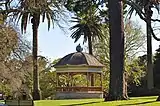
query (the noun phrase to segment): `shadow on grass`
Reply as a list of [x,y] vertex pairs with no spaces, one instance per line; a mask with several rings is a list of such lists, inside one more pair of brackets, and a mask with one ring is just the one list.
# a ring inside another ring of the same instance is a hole
[[148,101],[146,102],[135,103],[129,104],[122,104],[117,106],[125,106],[138,105],[144,104],[153,103],[157,101]]
[[84,105],[89,104],[100,103],[104,101],[98,101],[96,102],[89,102],[76,104],[70,104],[64,105],[66,104],[63,105],[59,105],[62,106],[71,106]]
[[141,97],[132,97],[131,100],[141,99],[157,99],[159,97],[157,96],[145,97],[143,98],[143,96]]

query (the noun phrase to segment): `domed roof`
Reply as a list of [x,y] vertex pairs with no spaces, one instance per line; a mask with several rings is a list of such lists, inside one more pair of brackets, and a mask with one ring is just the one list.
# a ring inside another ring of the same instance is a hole
[[74,52],[76,53],[72,53],[65,56],[57,63],[53,66],[55,67],[67,65],[70,66],[68,65],[73,66],[78,66],[76,65],[83,66],[90,66],[103,67],[104,65],[99,62],[95,57],[87,53],[81,52]]

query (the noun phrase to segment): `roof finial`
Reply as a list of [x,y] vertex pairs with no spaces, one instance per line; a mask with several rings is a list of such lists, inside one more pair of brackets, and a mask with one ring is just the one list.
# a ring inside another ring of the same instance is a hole
[[76,47],[76,51],[78,52],[82,52],[83,50],[83,49],[80,44]]

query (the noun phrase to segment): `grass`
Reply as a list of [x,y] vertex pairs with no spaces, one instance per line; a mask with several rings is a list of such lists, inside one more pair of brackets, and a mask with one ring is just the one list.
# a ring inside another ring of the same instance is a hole
[[106,102],[105,103],[103,99],[81,99],[65,100],[45,100],[35,101],[35,106],[160,106],[160,100],[158,103],[156,100],[157,97],[155,96],[151,96],[147,97],[136,97],[130,98],[130,100],[114,101],[110,101]]

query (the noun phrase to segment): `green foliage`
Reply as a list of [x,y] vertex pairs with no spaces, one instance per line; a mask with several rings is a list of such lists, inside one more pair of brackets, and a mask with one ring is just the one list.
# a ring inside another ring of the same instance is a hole
[[67,0],[65,7],[70,11],[73,12],[78,13],[82,13],[83,11],[83,13],[87,10],[93,6],[93,1],[91,0],[84,0],[86,1],[82,0]]
[[[0,12],[0,14],[5,13],[8,15],[6,16],[12,15],[14,16],[10,18],[15,20],[14,21],[18,22],[21,21],[21,28],[22,34],[25,30],[25,33],[27,28],[28,22],[30,22],[31,20],[33,32],[33,64],[35,68],[32,69],[34,69],[33,71],[34,85],[33,83],[34,88],[33,94],[34,93],[33,99],[40,99],[40,93],[35,90],[35,89],[39,87],[39,81],[38,76],[39,76],[38,72],[37,57],[37,43],[38,29],[40,22],[41,17],[42,17],[42,21],[43,23],[45,19],[47,19],[48,25],[48,30],[50,29],[51,23],[52,22],[53,27],[54,25],[54,23],[57,22],[59,23],[59,20],[62,19],[62,13],[64,12],[63,9],[62,2],[61,2],[58,0],[19,0],[15,2],[16,1],[8,0],[2,0],[5,2],[1,5],[2,2],[0,2],[0,8],[4,6],[4,10],[3,8]],[[16,20],[15,18],[16,16]]]
[[52,65],[54,65],[62,58],[58,58],[58,59],[53,60]]
[[11,95],[11,88],[7,85],[9,84],[0,83],[0,90],[3,94],[9,96],[7,95]]
[[[146,42],[146,40],[142,31],[141,32],[141,27],[137,25],[138,24],[129,20],[125,22],[125,58],[125,67],[126,73],[128,76],[128,83],[133,83],[140,84],[141,77],[145,76],[144,75],[144,70],[140,69],[146,64],[142,64],[144,65],[142,66],[139,65],[139,60],[135,58],[136,56],[139,52],[143,52],[144,48],[145,48],[144,45]],[[104,88],[108,89],[109,83],[109,78],[110,64],[109,47],[109,30],[108,25],[103,25],[102,29],[102,33],[106,35],[102,41],[98,40],[98,39],[93,42],[93,54],[98,58],[101,63],[105,65],[105,67],[103,71],[104,74],[103,79],[104,85],[103,83]],[[132,71],[134,69],[137,71]]]
[[127,63],[126,61],[126,79],[129,85],[130,84],[135,83],[137,86],[141,84],[141,78],[143,78],[146,74],[145,70],[143,70],[145,65],[143,64],[144,65],[139,64],[140,62],[139,58],[136,59],[136,57],[133,61],[132,59],[132,62],[128,64]]
[[7,23],[3,20],[2,24],[1,22],[0,25],[0,35],[1,39],[0,44],[0,80],[0,92],[6,93],[5,94],[6,96],[10,95],[13,96],[14,94],[14,92],[18,91],[21,85],[22,80],[24,76],[23,77],[22,70],[22,62],[25,56],[30,52],[29,48],[30,46],[25,38],[20,35],[16,27],[11,24],[13,23]]
[[[111,68],[106,68],[107,66],[103,69],[103,84],[102,84],[104,91],[108,93],[109,92],[109,88],[110,76],[110,70],[109,69]],[[109,66],[108,65],[108,67],[109,67]]]
[[154,57],[155,58],[154,63],[153,71],[154,79],[154,86],[159,89],[160,89],[159,79],[160,75],[160,70],[159,72],[160,68],[160,64],[159,66],[160,62],[160,47],[155,51],[157,51]]
[[79,75],[74,75],[73,78],[73,86],[87,86],[87,84],[86,75],[81,74]]
[[46,98],[54,99],[52,98],[55,93],[56,82],[55,78],[56,80],[56,76],[55,72],[45,71],[43,71],[40,76],[40,87],[42,95],[42,99],[48,99]]
[[96,10],[93,10],[89,11],[89,13],[84,15],[80,17],[73,17],[74,21],[73,19],[72,22],[76,22],[77,24],[71,27],[70,30],[73,30],[73,32],[71,36],[73,40],[74,38],[76,43],[82,35],[83,37],[84,35],[84,41],[85,43],[88,39],[88,36],[92,36],[90,37],[95,38],[96,36],[100,39],[104,38],[103,37],[103,35],[101,29],[101,24],[99,24],[99,20],[100,21],[98,17],[96,15]]
[[89,53],[92,54],[92,42],[94,42],[95,38],[97,38],[101,40],[103,40],[104,35],[103,34],[101,29],[102,23],[100,18],[97,12],[98,12],[96,8],[92,8],[92,7],[90,8],[84,12],[80,13],[78,13],[77,12],[76,17],[71,17],[74,19],[70,21],[76,23],[76,24],[69,29],[73,31],[72,35],[71,33],[71,38],[75,40],[76,43],[82,35],[83,37],[83,43],[87,42],[88,40],[88,43]]
[[[72,86],[87,86],[87,84],[86,75],[82,74],[76,74],[74,75],[73,73],[72,78],[73,79],[69,78],[68,77],[68,73],[64,74],[63,74],[59,76],[59,86],[64,86],[62,87],[70,86],[74,85]],[[69,82],[71,83],[68,83]]]
[[[51,64],[50,66],[46,58],[42,56],[39,56],[38,59],[38,63],[39,77],[40,81],[39,84],[40,82],[40,87],[42,95],[42,99],[45,99],[53,95],[55,90],[55,72],[50,72],[51,68]],[[24,71],[25,77],[24,76],[25,83],[28,87],[30,91],[31,94],[33,82],[33,75],[32,70],[33,70],[32,66],[33,68],[32,63],[32,57],[31,55],[27,57],[26,56],[26,60],[25,58],[23,69],[26,71]]]

